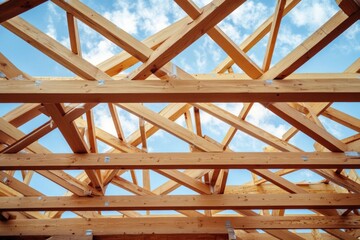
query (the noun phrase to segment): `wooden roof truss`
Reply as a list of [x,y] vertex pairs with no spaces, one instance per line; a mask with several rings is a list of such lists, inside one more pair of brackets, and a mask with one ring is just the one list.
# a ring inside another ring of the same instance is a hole
[[[301,44],[273,66],[270,66],[282,18],[298,4],[300,0],[278,0],[274,13],[238,46],[216,25],[246,1],[239,0],[215,0],[201,9],[192,0],[174,0],[189,15],[141,42],[78,0],[51,0],[66,12],[71,48],[67,48],[17,15],[47,1],[10,0],[0,4],[0,21],[2,26],[74,73],[76,77],[33,77],[21,70],[0,52],[0,103],[23,103],[0,118],[0,236],[17,237],[37,237],[41,239],[87,239],[112,237],[116,239],[163,239],[167,237],[194,239],[357,239],[360,235],[360,179],[356,171],[360,166],[360,120],[332,107],[333,102],[360,102],[360,57],[342,73],[302,74],[294,72],[358,20],[360,15],[360,2],[356,0],[337,0],[339,11]],[[170,61],[205,33],[229,55],[212,73],[191,75]],[[85,60],[82,55],[76,20],[81,21],[124,50],[96,66]],[[246,119],[255,102],[259,103],[293,126],[280,138],[254,125]],[[161,129],[189,144],[189,153],[151,153],[147,140]],[[238,130],[268,144],[263,153],[233,152],[229,145]],[[219,142],[202,134],[201,111],[229,125],[223,141]],[[41,145],[38,140],[56,129],[61,133],[73,153],[56,154]],[[67,190],[66,196],[47,196],[30,185],[33,174],[38,174]],[[95,125],[93,110],[99,104],[107,104],[117,134],[109,133]],[[357,132],[347,139],[339,139],[330,134],[318,119],[323,116]],[[308,169],[321,176],[323,181],[312,183],[290,181],[283,177],[300,169]],[[123,133],[122,124],[117,112],[119,108],[139,118],[138,129],[127,137]],[[268,34],[269,38],[263,63],[260,67],[248,57],[247,52]],[[246,184],[232,185],[227,183],[229,169],[248,169],[254,178]],[[315,152],[305,152],[289,141],[300,131],[315,141]],[[50,120],[26,134],[18,128],[40,115],[47,115]],[[212,102],[243,102],[243,108],[237,115],[221,108]],[[163,185],[151,190],[151,170],[168,179]],[[130,192],[134,196],[108,196],[107,189],[110,184]],[[170,193],[181,186],[191,189],[195,194],[177,196]],[[167,103],[159,113],[141,103]],[[98,152],[99,140],[112,148],[106,152]],[[126,76],[120,73],[139,62],[143,62]],[[307,209],[306,214],[291,214],[290,209]],[[83,170],[76,178],[65,170]],[[185,118],[186,128],[174,122],[181,117]],[[172,214],[159,214],[152,210],[174,210]],[[233,64],[242,69],[244,74],[233,73]],[[74,213],[77,217],[62,218],[65,211]],[[111,217],[103,211],[116,211]],[[298,229],[312,229],[309,234]],[[140,173],[143,183],[136,178]],[[20,171],[22,178],[15,177]],[[130,178],[123,177],[128,171]]]

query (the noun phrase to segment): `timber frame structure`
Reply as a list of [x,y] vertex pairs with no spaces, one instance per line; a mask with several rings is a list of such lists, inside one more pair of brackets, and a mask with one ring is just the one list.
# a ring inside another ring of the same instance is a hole
[[[301,44],[272,67],[270,65],[282,17],[292,10],[301,0],[278,0],[274,14],[238,46],[216,25],[246,1],[240,0],[214,0],[201,9],[190,0],[174,0],[189,15],[141,42],[78,0],[51,0],[66,12],[71,50],[65,47],[18,16],[45,2],[45,0],[9,0],[0,4],[0,24],[7,29],[74,73],[76,77],[33,77],[20,69],[0,52],[0,103],[21,103],[21,105],[0,118],[0,238],[18,239],[271,239],[360,239],[360,180],[355,169],[360,168],[360,120],[332,107],[332,102],[360,102],[360,57],[344,73],[302,74],[294,72],[357,21],[360,15],[360,0],[337,0],[338,12]],[[189,74],[170,61],[204,34],[208,34],[229,56],[211,74]],[[96,66],[82,58],[76,20],[80,20],[125,51]],[[281,139],[245,120],[255,102],[260,103],[292,126]],[[189,144],[189,153],[147,153],[147,139],[156,133],[160,128]],[[222,142],[218,142],[202,134],[200,110],[230,125]],[[267,144],[263,152],[233,152],[228,146],[237,131],[241,131]],[[55,154],[40,144],[38,140],[57,128],[74,153]],[[33,174],[39,174],[67,190],[66,196],[48,196],[30,186]],[[116,130],[116,136],[97,127],[94,122],[93,108],[99,104],[107,104]],[[345,139],[337,139],[322,126],[318,116],[325,116],[357,133]],[[269,38],[263,66],[259,67],[245,54],[269,32]],[[128,137],[124,136],[117,111],[118,107],[139,118],[138,129]],[[288,181],[284,175],[306,168],[322,177],[324,181],[309,183]],[[252,181],[241,185],[227,185],[229,169],[248,169],[253,177]],[[315,152],[305,152],[288,141],[299,131],[315,140]],[[48,115],[49,121],[26,134],[18,128],[40,115]],[[245,103],[238,116],[217,106],[214,102],[234,102]],[[155,189],[150,189],[150,170],[168,178],[167,182]],[[109,183],[130,192],[134,196],[106,195]],[[168,103],[162,111],[155,112],[141,103]],[[181,186],[192,189],[193,195],[174,195],[170,193]],[[97,140],[112,147],[108,152],[98,152]],[[118,74],[139,62],[143,62],[127,76]],[[243,70],[244,74],[234,74],[231,67],[235,64]],[[179,117],[185,117],[186,128],[174,123]],[[76,178],[66,172],[74,169],[83,170]],[[288,209],[306,209],[303,214],[291,214]],[[169,214],[157,214],[153,210],[174,210]],[[71,211],[75,217],[63,218],[62,213]],[[102,211],[117,211],[114,215],[104,215]],[[135,177],[142,173],[143,185]],[[122,177],[128,171],[132,180]],[[304,233],[298,229],[312,229]]]

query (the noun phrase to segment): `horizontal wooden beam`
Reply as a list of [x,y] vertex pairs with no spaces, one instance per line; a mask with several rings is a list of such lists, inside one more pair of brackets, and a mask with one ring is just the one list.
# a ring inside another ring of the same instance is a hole
[[[329,73],[294,73],[285,78],[284,80],[308,80],[312,81],[333,79],[340,80],[354,79],[359,77],[359,73],[354,70],[353,72]],[[197,73],[195,74],[187,74],[188,78],[178,76],[178,81],[179,79],[188,80],[238,80],[254,80],[243,73],[228,73],[224,74],[220,73]],[[83,80],[83,78],[76,76],[42,76],[38,75],[31,78],[43,81],[64,81],[79,80]],[[124,80],[128,75],[120,73],[112,77],[113,80]],[[149,80],[160,80],[156,75],[152,75],[146,79]],[[6,80],[6,78],[1,78],[0,76],[0,80]],[[265,80],[267,79],[261,78],[258,80]],[[170,80],[176,80],[175,78]],[[353,67],[356,68],[357,66]]]
[[208,209],[216,209],[220,210],[231,209],[305,209],[314,208],[319,209],[360,208],[360,194],[343,194],[345,193],[333,194],[257,194],[235,195],[170,195],[138,196],[107,196],[85,197],[50,197],[46,196],[40,197],[0,197],[0,211],[41,211],[45,210],[72,211],[125,210],[185,210]]
[[343,228],[360,229],[360,216],[296,216],[292,217],[288,216],[284,217],[272,216],[251,216],[249,217],[209,217],[195,218],[173,217],[170,222],[168,218],[110,218],[76,219],[61,219],[39,220],[12,220],[5,222],[0,222],[0,231],[3,236],[30,236],[71,235],[80,236],[85,235],[86,230],[91,230],[94,236],[99,236],[123,234],[177,234],[198,233],[219,234],[228,233],[225,225],[228,220],[234,229],[310,229],[323,228],[332,229]]
[[49,103],[66,102],[140,102],[183,102],[292,102],[297,101],[304,102],[313,101],[317,102],[321,101],[328,102],[338,101],[349,102],[360,101],[360,82],[358,78],[353,78],[349,79],[329,79],[307,80],[267,80],[263,81],[245,80],[241,81],[237,80],[178,80],[162,81],[158,80],[150,81],[111,81],[101,80],[92,82],[78,80],[60,81],[12,81],[0,80],[0,102],[45,102]]
[[123,153],[119,154],[111,153],[68,154],[33,154],[29,155],[21,154],[0,154],[0,170],[49,170],[72,169],[175,169],[257,169],[284,168],[331,169],[339,167],[356,169],[360,168],[360,157],[354,157],[348,156],[344,153],[320,152],[316,153],[304,152],[269,152],[265,153],[243,152],[239,153],[229,152],[210,153],[204,152],[196,152],[192,153]]
[[[199,234],[193,234],[157,234],[156,235],[152,234],[136,234],[138,235],[130,234],[132,235],[121,234],[114,236],[97,236],[94,239],[92,235],[86,236],[68,236],[64,235],[54,236],[45,240],[94,240],[92,239],[101,240],[167,240],[171,239],[182,240],[190,240],[188,239],[195,240],[228,240],[229,238],[227,233],[219,234],[205,234],[207,233]],[[262,238],[258,240],[278,240],[274,238],[266,239],[268,235],[263,233],[259,234],[255,234],[250,237],[260,237]],[[34,240],[31,238],[25,238],[21,237],[22,240]],[[335,239],[327,239],[321,240],[333,240]],[[303,238],[300,239],[303,240]],[[321,234],[324,235],[326,234]]]

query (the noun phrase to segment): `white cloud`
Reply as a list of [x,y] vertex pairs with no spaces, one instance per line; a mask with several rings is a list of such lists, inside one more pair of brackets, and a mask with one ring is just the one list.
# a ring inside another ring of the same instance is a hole
[[[117,52],[118,48],[116,45],[102,36],[94,30],[78,20],[78,25],[79,33],[81,41],[82,52],[83,58],[95,65],[113,56]],[[62,39],[63,44],[66,43],[67,39]]]
[[346,30],[345,37],[349,40],[354,40],[359,39],[360,28],[360,24],[358,23],[356,23],[352,25],[348,30],[347,32]]
[[[111,10],[106,9],[105,11],[101,12],[102,8],[99,5],[99,13],[125,31],[130,34],[135,35],[136,38],[143,38],[142,33],[153,34],[170,25],[172,18],[177,18],[184,15],[181,9],[172,2],[166,2],[159,0],[151,0],[147,2],[138,0],[136,1],[116,1],[112,6]],[[97,64],[113,56],[119,49],[116,45],[109,41],[89,27],[82,23],[79,24],[79,29],[81,37],[83,55],[85,59],[94,64]],[[68,42],[66,38],[61,41],[64,45]]]
[[109,41],[105,39],[104,39],[100,41],[92,48],[90,48],[90,50],[83,54],[83,57],[90,62],[95,65],[113,56],[116,49],[114,45]]
[[52,38],[56,40],[57,38],[57,32],[54,24],[52,20],[51,19],[50,17],[49,22],[47,26],[47,29],[46,34]]
[[114,126],[113,121],[109,113],[105,108],[106,107],[101,107],[103,108],[98,108],[94,111],[95,123],[98,127],[111,134],[115,136],[116,135],[116,131]]
[[314,182],[317,176],[315,173],[307,169],[303,169],[299,171],[298,170],[298,174],[304,179],[304,181],[310,182]]
[[179,66],[181,66],[183,70],[187,72],[191,72],[193,71],[193,67],[189,64],[188,63],[187,59],[186,58],[182,58],[181,57]]
[[141,1],[137,5],[137,11],[140,17],[141,25],[140,23],[140,28],[147,33],[152,34],[153,34],[163,29],[171,23],[167,14],[169,11],[169,5],[165,3],[162,1],[155,0],[151,0],[151,5],[148,5]]
[[317,1],[309,0],[304,0],[296,7],[290,13],[290,18],[293,24],[299,27],[306,27],[310,30],[315,30],[327,21],[331,16],[335,14],[336,10],[335,5],[334,7],[333,1],[329,0],[321,0]]
[[323,125],[326,130],[337,138],[341,139],[347,137],[344,135],[340,125],[329,119],[322,116],[320,116],[319,119]]
[[353,24],[344,34],[346,42],[345,44],[337,45],[338,48],[341,49],[342,52],[349,54],[349,53],[353,53],[356,51],[360,51],[360,25],[357,21],[357,23]]
[[138,27],[137,25],[138,17],[135,12],[130,12],[128,7],[124,5],[121,9],[113,11],[107,11],[102,15],[106,18],[115,24],[120,28],[129,33],[130,34],[137,34],[138,32]]
[[194,52],[196,60],[196,67],[197,67],[196,71],[199,72],[203,72],[205,69],[207,65],[207,56],[206,52],[197,50],[194,51]]
[[218,62],[221,58],[222,53],[220,49],[217,45],[210,37],[206,36],[198,40],[202,42],[199,44],[197,49],[193,51],[194,56],[195,54],[195,59],[196,67],[194,70],[197,72],[204,72],[209,71],[209,65]]
[[245,29],[249,30],[253,30],[259,26],[267,17],[269,17],[272,12],[272,10],[267,7],[267,6],[260,2],[255,3],[254,1],[247,1],[243,4],[232,13],[228,18],[235,26],[239,26]]
[[48,22],[45,33],[52,38],[56,40],[57,40],[57,33],[56,26],[55,26],[61,19],[61,15],[57,10],[54,4],[50,2],[47,4],[47,8],[49,12],[48,17]]
[[244,39],[244,35],[243,37],[241,37],[240,30],[233,25],[233,24],[228,21],[222,21],[219,25],[219,26],[224,33],[236,43],[238,44],[239,43]]
[[117,1],[113,6],[113,10],[105,12],[104,16],[113,21],[120,27],[126,31],[131,34],[136,34],[140,32],[144,32],[148,34],[153,34],[161,30],[169,25],[172,21],[184,16],[186,14],[172,1],[152,0],[146,1],[138,0],[136,1]]
[[305,38],[305,35],[303,34],[298,33],[294,33],[291,28],[287,25],[282,25],[279,31],[278,38],[277,36],[276,48],[280,50],[279,52],[280,56],[280,57],[284,56],[294,49],[296,47],[302,43]]

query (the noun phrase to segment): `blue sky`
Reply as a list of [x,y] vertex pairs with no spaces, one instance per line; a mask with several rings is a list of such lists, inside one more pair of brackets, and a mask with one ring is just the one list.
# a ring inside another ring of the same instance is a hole
[[[186,15],[172,0],[153,0],[145,1],[139,0],[103,1],[87,0],[82,1],[141,41]],[[304,0],[283,19],[272,63],[273,65],[302,42],[339,10],[334,0]],[[24,72],[34,76],[74,76],[71,72],[49,58],[4,28],[0,26],[0,51]],[[297,72],[342,72],[354,61],[360,56],[360,23],[357,22],[312,59],[302,66]],[[276,1],[255,1],[249,0],[218,25],[235,43],[240,43],[273,13]],[[172,61],[190,73],[210,73],[227,55],[207,36],[203,36]],[[20,16],[69,48],[69,46],[65,12],[50,1]],[[79,28],[83,57],[92,63],[97,64],[118,53],[122,50],[79,21]],[[291,126],[264,108],[259,104],[255,104],[246,120],[280,138]],[[188,144],[161,130],[148,139],[149,151],[154,152],[176,152],[189,151]],[[201,112],[203,134],[221,142],[229,126],[205,113]],[[267,145],[239,131],[230,145],[231,149],[235,151],[261,151]],[[40,143],[54,152],[70,152],[70,149],[57,129],[41,139]],[[97,126],[115,135],[115,131],[107,106],[101,104],[95,108],[95,119]],[[319,117],[327,130],[341,140],[356,133],[324,117]],[[118,112],[126,137],[138,128],[138,117],[118,108]],[[31,185],[40,189],[45,193],[51,195],[58,195],[58,187],[36,174]],[[261,67],[268,38],[267,36],[247,54]],[[305,151],[314,151],[313,145],[314,141],[300,132],[290,141]],[[251,177],[247,170],[231,170],[229,177],[229,184],[240,184],[250,181]],[[360,119],[359,103],[334,103],[334,107]],[[320,178],[310,171],[302,170],[290,175],[290,179],[294,181],[318,181]],[[26,134],[48,120],[47,116],[41,116],[20,127]],[[217,104],[223,108],[237,115],[242,107],[241,103]],[[152,189],[165,182],[166,178],[152,172],[153,177]],[[0,115],[4,115],[17,105],[11,104],[1,104],[0,109]],[[164,104],[145,104],[150,108],[157,112],[165,106]],[[121,190],[112,186],[107,191],[111,194],[126,194]],[[99,151],[104,152],[110,148],[104,144],[99,144]],[[193,193],[183,187],[173,193]],[[196,1],[200,7],[210,1],[203,0]],[[178,124],[185,126],[184,117],[177,119]],[[137,175],[141,183],[141,172],[137,171]],[[124,174],[124,178],[130,180],[130,174]],[[242,72],[238,67],[234,67],[235,72]],[[68,172],[76,176],[78,171]],[[129,74],[129,69],[124,72]]]

